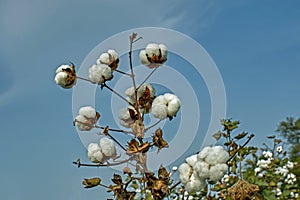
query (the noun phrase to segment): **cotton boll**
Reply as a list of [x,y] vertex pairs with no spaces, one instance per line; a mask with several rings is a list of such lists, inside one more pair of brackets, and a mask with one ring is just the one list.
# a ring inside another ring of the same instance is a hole
[[204,160],[207,156],[210,151],[212,151],[212,147],[206,146],[208,147],[204,147],[203,150],[201,150],[198,154],[198,160]]
[[76,83],[77,77],[76,78],[76,73],[75,69],[73,65],[62,65],[56,69],[56,75],[54,79],[56,83],[57,84],[64,88],[68,89],[73,87]]
[[193,168],[199,178],[204,179],[209,178],[209,164],[205,162],[201,161],[197,161],[199,162],[196,162]]
[[159,95],[161,96],[158,96],[153,100],[152,105],[166,105],[167,103],[167,101],[164,95]]
[[210,176],[210,180],[215,181],[217,181],[221,179],[227,171],[228,169],[228,168],[227,164],[218,164],[214,166],[212,166],[211,165],[210,170],[209,172]]
[[172,116],[171,117],[175,116],[180,108],[181,104],[179,100],[180,99],[175,99],[173,100],[168,103],[167,110],[168,116]]
[[206,183],[204,179],[200,179],[195,176],[192,174],[190,178],[190,181],[186,183],[185,187],[186,191],[190,192],[194,192],[201,191],[206,185]]
[[91,128],[83,123],[87,122],[86,121],[86,118],[85,117],[81,115],[77,115],[75,118],[75,125],[79,130],[84,131],[91,130]]
[[81,115],[87,118],[95,118],[96,116],[96,112],[94,108],[90,106],[84,106],[86,107],[82,107],[80,108],[78,113],[80,114],[78,115]]
[[140,50],[139,58],[140,56],[140,60],[143,65],[150,65],[151,64],[148,59],[146,53],[145,49],[144,51],[143,49],[141,52]]
[[159,104],[155,105],[152,104],[151,113],[155,118],[158,118],[162,120],[166,118],[167,116],[167,107],[164,105]]
[[183,183],[187,183],[190,179],[190,177],[192,173],[192,168],[186,163],[184,163],[180,165],[178,169],[179,174],[179,178],[182,184]]
[[101,151],[105,156],[110,157],[114,156],[116,153],[116,148],[114,143],[113,140],[110,139],[106,137],[105,137],[101,139],[100,142]]
[[147,45],[145,50],[147,55],[150,57],[157,56],[159,55],[159,45],[157,44],[151,43]]
[[161,55],[163,60],[167,60],[167,55],[168,51],[167,47],[163,44],[159,44],[159,48],[161,51]]
[[210,152],[209,150],[207,157],[206,155],[205,161],[211,165],[215,165],[219,163],[224,163],[228,160],[229,156],[227,152],[224,150],[222,146],[215,146],[215,148],[214,146]]
[[108,53],[102,53],[99,58],[99,60],[98,58],[96,62],[99,66],[99,64],[104,64],[109,65],[110,63],[110,57]]
[[121,125],[127,128],[130,128],[131,126],[134,122],[131,118],[130,114],[128,109],[130,109],[134,111],[136,113],[135,109],[131,106],[129,106],[129,107],[121,109],[119,113],[119,121]]
[[102,152],[101,154],[101,149],[97,143],[91,143],[90,145],[89,143],[88,150],[88,156],[89,160],[95,163],[97,163],[101,162],[101,161],[103,157]]
[[118,58],[118,54],[115,50],[111,49],[109,51],[108,49],[108,54],[110,54],[113,60],[117,60]]
[[185,163],[188,163],[191,167],[195,167],[194,166],[197,161],[197,155],[196,154],[188,157],[187,157],[185,161],[187,162]]
[[90,68],[89,69],[89,78],[93,83],[100,84],[104,83],[107,80],[111,80],[113,77],[111,68],[107,65],[103,64],[98,64],[100,65],[94,65]]

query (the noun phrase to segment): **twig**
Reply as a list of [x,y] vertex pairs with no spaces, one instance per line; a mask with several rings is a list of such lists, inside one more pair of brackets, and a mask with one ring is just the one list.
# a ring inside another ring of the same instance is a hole
[[153,69],[150,74],[146,77],[142,83],[141,82],[137,88],[137,90],[149,79],[158,68],[159,67],[157,67]]
[[[106,127],[101,126],[97,125],[93,125],[79,121],[75,119],[74,122],[73,120],[74,127],[76,122],[82,124],[86,126],[88,126],[92,128],[94,128],[105,129]],[[130,131],[127,131],[118,129],[114,129],[110,128],[107,130],[117,132],[121,132],[127,134],[134,134]]]
[[93,84],[96,84],[90,80],[89,79],[77,76],[77,78],[82,80],[87,81]]
[[235,155],[242,149],[247,145],[254,136],[254,134],[250,134],[252,135],[248,136],[248,138],[246,142],[238,149],[234,152],[226,162],[227,163],[233,158],[234,158]]
[[115,94],[119,97],[125,101],[130,105],[134,107],[135,106],[124,97],[120,94],[107,85],[105,84],[107,83],[103,83],[102,85],[101,83],[101,87],[105,87]]
[[111,134],[107,133],[106,132],[107,136],[108,136],[115,142],[126,152],[127,150],[124,146],[117,141]]
[[114,71],[118,72],[118,73],[126,75],[131,77],[131,74],[129,74],[125,72],[115,69]]
[[171,191],[181,183],[179,180],[178,182],[174,184],[174,185],[170,187],[170,191]]
[[161,122],[163,120],[160,120],[158,121],[152,125],[146,128],[145,127],[145,132],[152,128]]
[[136,102],[134,107],[139,117],[140,119],[141,117],[138,106],[138,100],[136,84],[135,77],[133,69],[132,58],[132,51],[133,43],[139,40],[139,38],[135,40],[137,34],[136,33],[132,33],[132,35],[130,37],[130,42],[129,59],[131,75],[134,91],[135,98],[135,102]]

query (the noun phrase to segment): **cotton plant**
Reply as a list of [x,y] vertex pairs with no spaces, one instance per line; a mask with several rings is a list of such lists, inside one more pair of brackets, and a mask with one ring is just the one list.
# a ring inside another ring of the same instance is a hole
[[[177,116],[183,103],[177,95],[169,93],[160,94],[148,80],[154,72],[158,73],[160,67],[166,63],[168,54],[167,45],[158,43],[150,43],[140,51],[139,58],[141,63],[152,70],[141,83],[137,83],[132,62],[133,58],[132,46],[142,38],[133,33],[130,37],[129,60],[129,73],[121,71],[119,56],[116,50],[108,49],[103,52],[99,52],[99,56],[88,70],[88,77],[82,77],[76,73],[75,64],[63,64],[56,69],[54,82],[63,88],[68,89],[75,87],[79,81],[86,81],[99,87],[99,91],[107,89],[124,101],[125,105],[118,113],[119,122],[121,129],[105,124],[100,120],[100,113],[95,110],[94,106],[87,105],[80,108],[73,121],[74,126],[83,134],[94,129],[101,139],[91,142],[87,147],[87,157],[90,163],[81,163],[80,159],[72,163],[80,167],[105,167],[115,165],[123,167],[123,175],[116,173],[112,175],[111,184],[105,185],[99,177],[85,178],[82,183],[85,188],[91,188],[100,186],[111,192],[115,199],[144,199],[148,200],[177,199],[229,199],[233,200],[242,199],[299,199],[298,178],[294,171],[299,164],[291,161],[286,157],[285,149],[280,140],[274,138],[274,146],[270,148],[265,148],[261,151],[256,147],[247,145],[255,135],[247,132],[235,133],[240,122],[229,119],[220,120],[223,128],[212,136],[216,139],[217,145],[204,147],[200,152],[194,153],[183,160],[181,165],[170,167],[161,165],[157,171],[148,169],[147,153],[152,149],[156,149],[158,154],[168,148],[168,141],[164,138],[167,133],[161,128],[152,130],[161,120],[172,119]],[[124,91],[117,91],[109,86],[114,80],[114,73],[122,73],[133,85]],[[152,115],[157,121],[149,126],[145,126],[144,121],[146,115]],[[119,141],[119,134],[128,137],[128,141]],[[101,102],[101,106],[105,106],[105,102]]]

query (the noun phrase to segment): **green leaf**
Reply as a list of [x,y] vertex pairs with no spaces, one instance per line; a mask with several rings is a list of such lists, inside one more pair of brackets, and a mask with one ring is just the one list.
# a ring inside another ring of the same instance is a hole
[[238,140],[243,138],[249,133],[245,132],[243,132],[241,133],[234,137],[234,138]]

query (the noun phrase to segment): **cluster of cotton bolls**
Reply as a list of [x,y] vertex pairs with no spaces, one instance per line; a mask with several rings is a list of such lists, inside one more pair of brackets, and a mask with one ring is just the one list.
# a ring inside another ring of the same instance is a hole
[[259,166],[254,169],[255,173],[258,177],[263,177],[265,173],[265,171],[264,170],[269,168],[269,167],[271,163],[273,159],[274,161],[273,154],[273,153],[269,151],[263,151],[263,158],[257,161],[257,166]]
[[68,89],[73,87],[76,83],[76,74],[74,65],[73,64],[71,65],[61,65],[61,66],[57,68],[56,73],[55,80],[56,84],[57,84],[64,88]]
[[181,103],[179,99],[176,95],[168,93],[166,93],[166,94],[158,96],[153,100],[152,104],[151,113],[155,118],[164,119],[168,117],[170,118],[175,117],[181,106]]
[[97,143],[90,143],[88,147],[88,156],[89,160],[95,163],[102,163],[107,160],[116,156],[116,150],[115,143],[110,139],[106,137],[105,137],[101,139],[99,144]]
[[99,58],[97,59],[96,64],[92,65],[89,69],[89,77],[90,81],[97,84],[101,84],[105,82],[106,81],[111,80],[113,77],[113,70],[115,70],[117,68],[119,61],[118,55],[115,50],[108,50],[108,52],[106,53],[101,54]]
[[145,50],[142,50],[140,53],[140,60],[142,64],[147,66],[150,68],[154,68],[159,66],[166,62],[167,58],[167,51],[168,53],[167,47],[163,44],[159,44],[151,43],[146,46]]
[[97,112],[96,112],[94,108],[90,106],[80,107],[78,114],[75,118],[74,121],[75,125],[79,130],[84,131],[88,131],[92,129],[97,122],[100,117],[100,114]]
[[206,147],[200,152],[187,158],[185,163],[181,164],[178,169],[179,173],[179,179],[185,186],[186,191],[191,192],[196,192],[202,190],[206,185],[206,181],[217,181],[221,179],[228,170],[228,166],[226,163],[229,158],[229,156],[222,146],[215,146],[211,147]]

